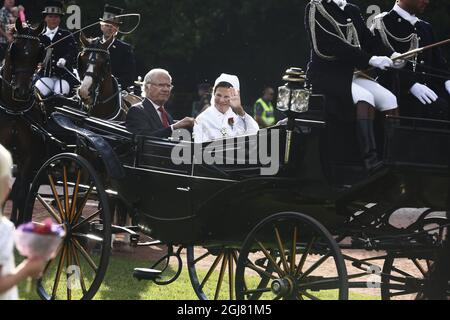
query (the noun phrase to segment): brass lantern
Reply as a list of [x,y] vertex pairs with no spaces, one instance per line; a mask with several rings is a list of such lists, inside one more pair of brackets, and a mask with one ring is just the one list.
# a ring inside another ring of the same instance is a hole
[[296,115],[300,113],[306,113],[309,109],[309,103],[311,94],[311,90],[305,87],[306,79],[306,73],[300,68],[295,68],[293,67],[287,70],[282,80],[287,82],[286,84],[278,89],[277,109],[283,112],[287,115],[286,138],[285,157],[284,161],[286,165],[290,163],[291,150],[293,135],[295,127],[295,123]]
[[309,111],[309,103],[311,92],[309,89],[305,88],[306,76],[305,72],[300,68],[293,68],[288,69],[283,77],[283,81],[287,81],[285,85],[278,88],[278,92],[277,109],[283,112],[287,112],[290,111],[296,113],[303,113]]

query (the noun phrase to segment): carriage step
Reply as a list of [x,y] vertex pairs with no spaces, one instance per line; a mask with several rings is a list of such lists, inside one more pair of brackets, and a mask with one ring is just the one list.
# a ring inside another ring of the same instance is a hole
[[129,242],[131,247],[137,247],[139,242],[140,238],[139,234],[127,227],[124,227],[113,225],[111,227],[112,234],[116,235],[117,234],[124,234],[129,235]]
[[139,247],[146,247],[157,246],[162,245],[162,242],[157,240],[155,241],[139,243],[136,245]]
[[135,269],[134,270],[133,277],[139,281],[154,281],[160,278],[160,277],[162,273],[160,270],[149,269],[143,268],[137,268]]

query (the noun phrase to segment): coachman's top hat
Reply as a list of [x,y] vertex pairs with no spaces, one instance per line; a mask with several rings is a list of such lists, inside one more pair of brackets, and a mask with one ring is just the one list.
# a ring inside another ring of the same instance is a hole
[[120,18],[115,18],[118,16],[123,14],[124,10],[124,9],[117,7],[112,6],[107,4],[108,5],[105,5],[103,18],[99,20],[105,23],[108,23],[116,25],[120,25],[124,23],[120,21]]
[[58,1],[46,1],[45,7],[43,12],[41,12],[45,15],[58,15],[62,16],[64,15],[63,6],[62,2]]

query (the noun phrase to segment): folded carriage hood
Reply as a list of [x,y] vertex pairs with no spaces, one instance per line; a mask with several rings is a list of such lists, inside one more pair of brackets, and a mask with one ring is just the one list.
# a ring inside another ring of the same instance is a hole
[[56,112],[52,114],[53,120],[62,128],[66,130],[70,131],[86,139],[96,151],[100,154],[102,159],[104,163],[109,176],[115,179],[121,179],[125,177],[125,173],[122,165],[119,159],[113,149],[110,145],[103,137],[88,130],[80,127],[75,124],[71,118],[61,113]]

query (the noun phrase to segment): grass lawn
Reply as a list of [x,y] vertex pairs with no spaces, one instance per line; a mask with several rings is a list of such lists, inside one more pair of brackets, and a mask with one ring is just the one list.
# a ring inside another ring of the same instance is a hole
[[[100,289],[94,300],[198,300],[191,284],[187,270],[185,267],[180,277],[176,282],[168,286],[159,286],[151,282],[143,281],[139,282],[132,277],[133,269],[137,267],[149,267],[145,262],[119,257],[111,257],[110,264],[106,276]],[[26,293],[26,284],[22,283],[19,288],[21,299],[32,300],[40,299],[35,292]],[[378,297],[350,293],[351,300],[378,300]],[[59,290],[62,297],[65,294],[64,285]],[[207,292],[212,296],[215,288],[211,287]],[[330,297],[326,294],[317,295],[323,299]],[[227,287],[226,278],[222,286]],[[207,271],[199,271],[204,275]],[[19,257],[16,261],[20,261]]]

